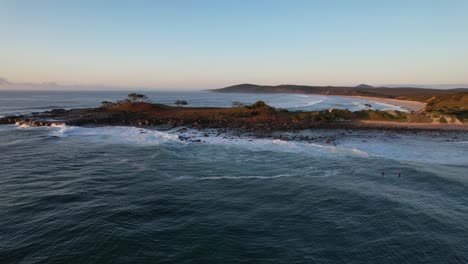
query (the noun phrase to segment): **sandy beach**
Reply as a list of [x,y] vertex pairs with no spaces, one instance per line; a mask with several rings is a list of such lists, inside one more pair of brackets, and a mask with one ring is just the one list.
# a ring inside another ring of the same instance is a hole
[[376,121],[366,120],[362,120],[358,122],[364,126],[384,128],[406,128],[425,129],[432,130],[430,129],[451,130],[468,131],[468,124],[446,124],[424,123],[410,123],[406,122],[386,121]]
[[394,105],[399,106],[406,110],[411,111],[409,112],[414,111],[416,112],[421,110],[425,108],[426,104],[424,103],[414,101],[385,98],[372,97],[360,96],[341,96],[344,97],[353,98],[357,98],[365,100],[377,102]]

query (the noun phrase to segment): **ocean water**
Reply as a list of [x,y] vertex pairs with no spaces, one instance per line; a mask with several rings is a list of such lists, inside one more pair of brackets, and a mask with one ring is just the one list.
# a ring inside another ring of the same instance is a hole
[[[237,135],[210,130],[203,131],[174,129],[160,130],[132,127],[75,127],[58,124],[52,127],[20,127],[13,125],[0,125],[0,263],[468,263],[468,134],[461,132],[406,133],[338,130],[311,130],[292,133],[315,137],[311,142],[259,138],[247,134]],[[120,93],[81,92],[77,93],[26,93],[0,92],[0,115],[61,107],[65,108],[91,106],[101,101],[121,97]],[[298,108],[318,98],[269,96],[265,101],[281,104],[286,108]],[[183,94],[153,93],[151,100],[170,101],[182,96],[202,106],[204,93]],[[209,94],[206,100],[207,105],[228,105],[232,99],[226,94]],[[323,97],[321,103],[326,108],[333,104],[354,105],[352,100]],[[254,101],[262,95],[237,95],[248,101]],[[181,141],[179,136],[190,137],[201,142]]]
[[[140,91],[144,94],[153,102],[171,105],[177,100],[185,100],[190,104],[187,106],[200,107],[231,107],[233,102],[240,102],[244,104],[252,104],[259,100],[262,100],[274,107],[283,108],[293,111],[302,111],[322,110],[332,108],[347,109],[354,111],[368,109],[364,104],[371,104],[372,109],[381,110],[393,110],[406,111],[400,107],[383,103],[370,101],[356,98],[346,98],[335,96],[307,95],[295,94],[269,94],[215,93],[204,91],[180,92],[146,91]],[[94,107],[99,106],[102,101],[115,101],[126,98],[128,91],[69,91],[65,92],[51,91],[0,91],[0,115],[13,114],[19,114],[44,111],[56,108],[63,108]]]

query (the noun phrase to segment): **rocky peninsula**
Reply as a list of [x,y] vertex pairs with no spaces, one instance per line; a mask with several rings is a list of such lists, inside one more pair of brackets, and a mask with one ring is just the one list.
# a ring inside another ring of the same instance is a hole
[[353,129],[411,130],[468,130],[462,118],[455,115],[446,115],[435,117],[433,112],[426,110],[411,113],[396,111],[363,110],[354,112],[338,109],[329,109],[320,111],[294,112],[283,109],[274,108],[260,101],[250,105],[240,105],[229,108],[189,107],[180,101],[178,106],[172,106],[147,102],[145,95],[130,94],[128,99],[115,102],[103,102],[102,106],[94,108],[68,109],[70,110],[60,109],[24,115],[0,117],[0,124],[12,124],[32,126],[48,126],[59,123],[77,126],[116,125],[168,127],[187,127],[199,129],[213,128],[222,129],[239,129],[245,131],[255,131],[265,133],[270,133],[276,131],[290,131],[319,128],[340,129],[338,128]]

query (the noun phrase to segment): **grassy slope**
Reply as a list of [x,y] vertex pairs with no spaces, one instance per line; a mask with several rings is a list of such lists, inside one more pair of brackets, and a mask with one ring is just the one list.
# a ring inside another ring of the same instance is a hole
[[426,111],[431,113],[449,115],[454,115],[461,119],[468,119],[468,93],[456,93],[458,94],[444,95],[440,96],[436,96],[427,100]]
[[312,94],[335,95],[354,95],[375,97],[400,99],[405,100],[411,100],[423,102],[434,96],[452,94],[463,92],[468,92],[468,89],[450,89],[446,90],[438,89],[431,89],[408,87],[391,88],[383,87],[347,87],[325,86],[314,86],[292,85],[264,86],[251,84],[241,84],[219,89],[210,90],[214,92],[229,92],[252,93],[293,93]]
[[[312,94],[335,95],[353,95],[384,98],[390,98],[415,101],[426,103],[425,114],[431,116],[450,115],[462,120],[468,119],[468,89],[450,89],[446,90],[436,89],[427,89],[407,87],[394,88],[378,87],[380,88],[368,87],[343,87],[321,86],[306,86],[290,85],[268,86],[262,86],[250,84],[242,84],[214,90],[216,92],[236,92],[259,93],[295,93]],[[384,114],[368,114],[362,118],[375,120],[379,119],[388,120],[389,117]],[[423,118],[419,116],[414,115],[409,117],[410,121],[429,122],[427,118]]]

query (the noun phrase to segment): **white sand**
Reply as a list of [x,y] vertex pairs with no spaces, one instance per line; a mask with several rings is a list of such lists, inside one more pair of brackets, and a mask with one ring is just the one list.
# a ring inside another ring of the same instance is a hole
[[407,100],[403,100],[384,98],[373,97],[359,96],[342,96],[344,97],[353,98],[357,98],[369,101],[371,101],[389,104],[399,106],[406,110],[411,111],[409,112],[414,111],[416,112],[421,110],[425,108],[426,104],[421,102],[411,101]]
[[402,127],[409,128],[432,129],[455,130],[459,130],[468,131],[468,124],[446,124],[424,123],[405,122],[385,121],[381,121],[361,120],[360,123],[367,126],[378,127]]

